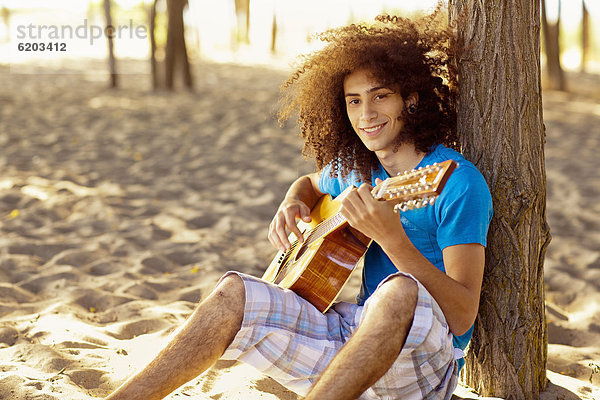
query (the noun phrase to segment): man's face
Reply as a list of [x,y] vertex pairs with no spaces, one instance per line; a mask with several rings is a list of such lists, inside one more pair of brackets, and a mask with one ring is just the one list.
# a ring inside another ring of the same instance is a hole
[[353,128],[368,149],[375,152],[384,152],[393,150],[397,138],[404,126],[402,115],[405,105],[403,98],[397,93],[390,89],[379,84],[373,78],[367,70],[358,70],[347,75],[344,81],[344,91],[347,114]]

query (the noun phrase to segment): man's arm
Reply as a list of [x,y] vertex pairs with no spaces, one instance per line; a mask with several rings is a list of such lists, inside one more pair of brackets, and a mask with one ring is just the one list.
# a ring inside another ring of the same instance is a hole
[[306,222],[310,222],[310,211],[323,194],[318,187],[319,173],[313,173],[301,177],[294,181],[290,187],[278,209],[270,225],[268,237],[273,246],[280,250],[285,251],[289,249],[291,245],[288,239],[287,229],[297,236],[302,243],[303,237],[296,223],[296,218],[300,218]]
[[464,244],[447,247],[443,251],[446,274],[439,270],[418,251],[407,236],[398,217],[389,203],[377,201],[370,195],[370,185],[363,185],[344,198],[341,211],[351,225],[377,242],[400,271],[410,273],[424,285],[440,306],[452,332],[456,335],[464,334],[472,325],[477,314],[485,261],[485,248],[479,244]]
[[381,246],[399,270],[411,274],[424,285],[440,306],[445,316],[451,331],[456,335],[462,335],[471,327],[475,320],[477,314],[484,268],[485,256],[485,248],[480,244],[462,244],[448,247],[443,250],[443,255],[446,274],[431,264],[413,245],[404,233],[404,238],[395,243],[387,243]]

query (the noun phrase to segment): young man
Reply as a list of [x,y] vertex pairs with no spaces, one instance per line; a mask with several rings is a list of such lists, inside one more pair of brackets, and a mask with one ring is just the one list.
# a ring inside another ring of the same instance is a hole
[[[462,351],[469,341],[478,307],[484,264],[484,247],[492,211],[489,190],[479,171],[458,153],[444,145],[455,145],[454,76],[450,58],[452,52],[450,31],[435,27],[440,18],[440,12],[416,22],[405,19],[382,17],[379,25],[344,27],[320,35],[329,45],[309,58],[285,84],[281,119],[297,114],[305,145],[304,152],[315,157],[319,172],[298,178],[290,187],[271,224],[268,238],[278,249],[289,249],[288,230],[302,238],[295,219],[310,220],[309,211],[323,194],[339,195],[348,185],[356,186],[343,200],[341,212],[353,227],[374,240],[365,256],[361,291],[357,304],[338,303],[324,315],[294,293],[240,273],[229,272],[189,318],[165,349],[147,366],[107,398],[113,400],[158,400],[210,367],[219,358],[240,360],[252,365],[309,400],[450,398],[455,386]],[[370,194],[371,186],[396,173],[454,158],[459,164],[434,206],[396,214],[389,203],[376,201]]]

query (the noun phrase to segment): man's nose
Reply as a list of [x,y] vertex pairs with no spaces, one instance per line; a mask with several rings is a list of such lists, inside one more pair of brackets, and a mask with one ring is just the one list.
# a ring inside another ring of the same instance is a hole
[[360,116],[363,121],[370,121],[377,117],[377,113],[373,106],[367,102],[364,102],[362,105],[361,112],[361,116]]

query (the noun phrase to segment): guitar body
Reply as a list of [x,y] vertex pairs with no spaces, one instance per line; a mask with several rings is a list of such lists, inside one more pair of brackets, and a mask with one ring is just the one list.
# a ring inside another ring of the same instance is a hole
[[[287,252],[279,251],[263,275],[262,279],[293,291],[310,302],[321,312],[325,312],[333,303],[348,280],[353,270],[368,248],[371,239],[351,227],[340,213],[341,201],[353,188],[349,187],[334,200],[328,195],[322,197],[311,211],[311,223],[297,222],[298,226],[304,237],[304,242],[300,243],[292,233],[288,238],[292,246]],[[451,174],[458,165],[454,160],[446,161],[403,173],[379,183],[371,192],[375,199],[395,203],[395,209],[400,212],[433,204]]]
[[[299,243],[292,233],[289,238],[293,248],[285,252],[279,252],[263,275],[262,279],[293,291],[313,304],[319,311],[324,312],[331,306],[346,283],[358,262],[367,250],[370,239],[350,227],[347,222],[332,223],[327,226],[322,223],[339,212],[340,204],[339,200],[333,200],[327,195],[321,198],[311,212],[311,223],[297,222],[302,233],[311,232],[305,239],[305,243]],[[317,238],[314,234],[319,227],[323,228]]]

